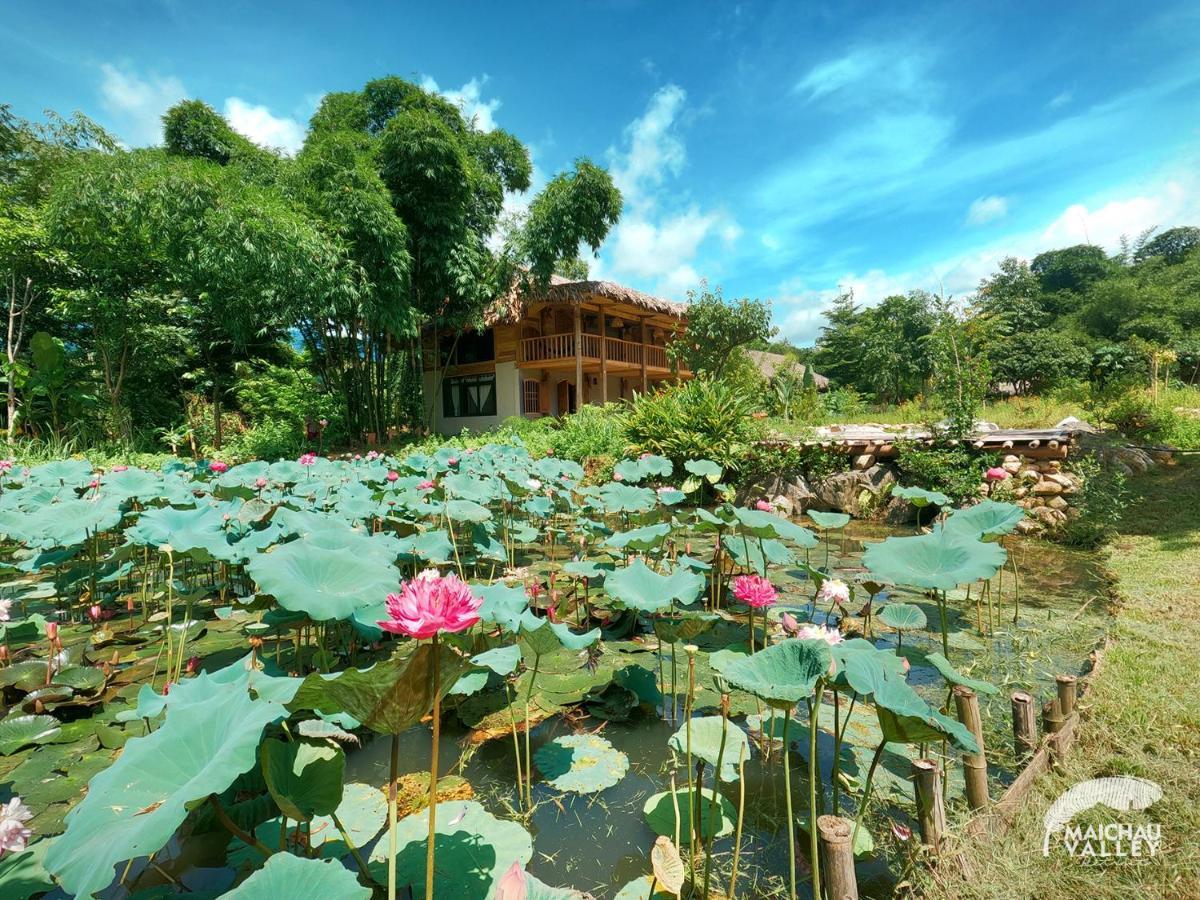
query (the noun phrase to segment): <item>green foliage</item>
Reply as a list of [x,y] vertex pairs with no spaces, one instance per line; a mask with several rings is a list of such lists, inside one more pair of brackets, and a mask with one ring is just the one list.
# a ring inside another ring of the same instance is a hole
[[987,392],[990,376],[986,358],[975,351],[965,322],[947,301],[936,302],[936,324],[930,336],[930,357],[933,365],[934,393],[947,417],[944,431],[949,437],[960,440],[974,432],[979,410]]
[[1068,544],[1092,550],[1101,546],[1113,537],[1131,498],[1125,475],[1116,467],[1102,465],[1094,454],[1087,454],[1071,459],[1070,470],[1081,478],[1083,485],[1072,506],[1078,514],[1067,523],[1063,537]]
[[902,442],[897,445],[896,465],[903,483],[947,494],[956,505],[977,496],[982,473],[993,461],[989,456],[975,453],[962,447],[927,447],[918,443]]
[[705,283],[697,291],[689,291],[687,324],[683,334],[667,348],[672,359],[685,363],[692,372],[720,378],[732,359],[742,356],[738,351],[750,345],[768,341],[775,332],[770,323],[771,313],[769,304],[756,299],[743,298],[731,301],[726,301],[719,286],[715,292],[709,290]]
[[637,453],[648,452],[667,457],[680,472],[684,460],[708,458],[730,471],[739,471],[744,464],[749,446],[762,435],[762,426],[749,415],[754,408],[753,399],[737,392],[727,384],[703,376],[690,381],[636,397],[628,411],[627,432],[629,443]]

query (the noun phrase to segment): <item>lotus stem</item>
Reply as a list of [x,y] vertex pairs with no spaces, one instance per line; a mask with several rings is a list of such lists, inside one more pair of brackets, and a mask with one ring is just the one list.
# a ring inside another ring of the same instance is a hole
[[[716,823],[716,807],[727,734],[729,706],[729,694],[721,694],[721,704],[722,732],[714,772],[714,783],[713,792],[709,802],[709,823]],[[704,888],[703,898],[709,898],[710,873],[712,858],[712,846],[709,842],[705,847]],[[703,828],[703,820],[700,827]]]
[[674,756],[674,752],[672,752],[672,767],[670,771],[670,784],[674,815],[674,841],[677,848],[680,843],[681,819],[678,801],[676,775],[677,761]]
[[874,775],[886,745],[886,740],[881,740],[874,753],[868,772],[864,787],[863,793],[855,819],[855,823],[851,843],[852,849],[857,839],[857,835],[862,823],[870,796]]
[[432,732],[432,741],[429,798],[429,820],[426,862],[425,896],[426,900],[434,900],[434,877],[438,764],[440,728],[440,660],[438,652],[438,637],[436,631],[432,638],[433,660],[432,685],[433,689]]
[[746,745],[742,744],[739,751],[739,796],[738,811],[735,832],[734,850],[730,880],[729,895],[730,900],[734,900],[736,892],[736,884],[740,859],[741,839],[744,817],[745,795],[745,786],[744,765],[746,749]]
[[696,836],[694,826],[694,809],[700,805],[696,801],[692,765],[692,707],[695,685],[695,656],[698,649],[695,645],[689,644],[684,646],[688,657],[688,685],[684,711],[686,735],[686,762],[688,777],[689,831],[689,847],[690,853],[693,859]]
[[530,709],[530,701],[540,664],[540,654],[535,654],[535,661],[524,702],[525,722],[525,773],[526,807],[527,811],[533,810],[532,798],[531,736]]
[[362,857],[360,852],[353,842],[340,819],[335,812],[331,814],[331,818],[335,826],[338,830],[343,840],[349,848],[352,855],[362,875],[370,882],[375,883],[365,862]]
[[[783,743],[783,754],[785,789],[786,827],[785,832],[789,858],[789,895],[792,900],[797,898],[795,849],[793,816],[788,737],[788,729],[792,711],[788,708],[785,712],[782,737]],[[814,877],[816,872],[814,865]],[[815,897],[820,895],[815,893]]]
[[253,835],[243,830],[231,819],[215,793],[210,794],[208,798],[217,818],[225,828],[245,844],[254,848],[264,856],[269,858],[274,853]]
[[514,700],[511,686],[506,678],[505,682],[506,696],[508,702],[512,734],[514,746],[515,767],[518,792],[518,805],[524,807],[525,798],[524,793],[524,781],[522,771],[520,742],[518,736],[515,714],[513,707]]
[[396,862],[397,844],[396,837],[397,815],[398,773],[399,747],[399,734],[392,735],[388,797],[389,833],[388,880],[388,900],[395,900],[396,892]]
[[[817,756],[817,739],[820,707],[824,688],[824,678],[817,681],[815,693],[811,701],[809,729],[809,815],[810,861],[812,873],[813,895],[816,899],[821,897],[820,864],[818,849],[818,836],[816,824],[817,812],[817,788],[820,772]],[[789,846],[791,846],[791,817],[789,809]],[[788,801],[790,807],[791,796],[789,790]],[[785,755],[788,750],[785,742]]]
[[840,719],[840,691],[834,690],[834,751],[831,774],[832,801],[833,815],[840,815],[839,788],[841,736]]
[[948,628],[946,612],[946,592],[943,590],[937,593],[940,624],[943,648],[943,654],[949,659],[948,632]]

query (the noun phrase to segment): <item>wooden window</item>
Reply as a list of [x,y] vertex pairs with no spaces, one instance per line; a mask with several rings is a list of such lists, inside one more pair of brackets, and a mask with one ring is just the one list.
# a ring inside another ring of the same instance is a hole
[[495,360],[495,343],[493,330],[489,328],[482,332],[467,331],[458,336],[456,340],[454,335],[443,335],[440,340],[442,366],[461,365]]
[[495,416],[497,411],[496,398],[496,378],[494,374],[463,376],[446,378],[443,388],[443,415],[447,418],[474,416]]
[[540,393],[540,382],[533,380],[526,380],[523,382],[522,405],[522,412],[525,414],[536,414],[541,412]]

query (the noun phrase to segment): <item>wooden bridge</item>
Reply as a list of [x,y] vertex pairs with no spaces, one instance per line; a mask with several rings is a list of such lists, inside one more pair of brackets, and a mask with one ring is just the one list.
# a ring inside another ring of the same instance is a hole
[[1064,459],[1079,433],[1088,430],[1086,423],[1080,423],[1083,427],[1062,425],[1046,429],[1000,429],[980,431],[961,441],[940,439],[927,429],[912,426],[846,425],[825,426],[814,430],[812,436],[791,438],[781,436],[764,439],[762,443],[772,445],[835,448],[852,455],[870,455],[880,459],[895,456],[897,443],[941,444],[952,446],[964,445],[980,451],[1018,455],[1038,459]]

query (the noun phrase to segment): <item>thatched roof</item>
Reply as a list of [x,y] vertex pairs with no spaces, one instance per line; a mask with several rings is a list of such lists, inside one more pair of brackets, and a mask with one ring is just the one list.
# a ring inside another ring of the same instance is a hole
[[516,322],[523,316],[529,305],[537,303],[553,303],[576,304],[599,298],[613,302],[627,304],[649,312],[673,318],[680,319],[686,316],[687,305],[653,296],[611,281],[574,281],[554,275],[546,288],[529,292],[514,290],[496,301],[486,314],[486,322],[490,325],[500,322]]
[[[773,378],[779,370],[785,368],[790,364],[794,364],[798,370],[800,375],[803,376],[807,367],[803,364],[795,362],[794,358],[786,355],[763,351],[751,350],[746,353],[765,378],[769,380]],[[813,380],[817,389],[822,391],[829,389],[829,379],[813,371]]]

